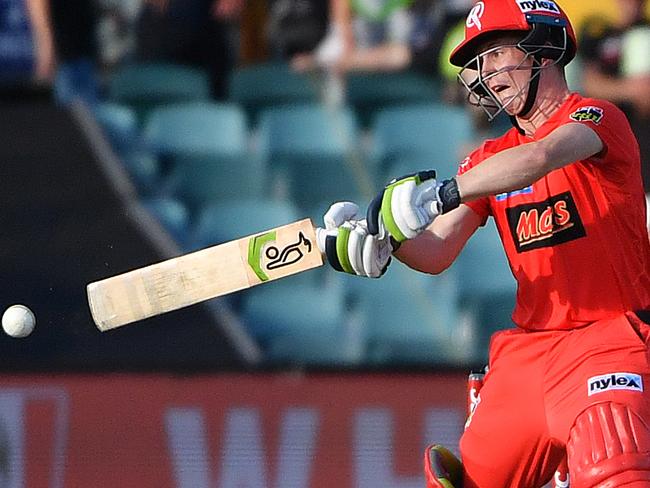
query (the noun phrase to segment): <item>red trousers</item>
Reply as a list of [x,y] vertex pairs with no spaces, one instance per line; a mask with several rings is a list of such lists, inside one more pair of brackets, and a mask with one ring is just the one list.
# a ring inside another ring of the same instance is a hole
[[571,427],[579,414],[591,405],[603,402],[614,402],[627,405],[650,424],[650,326],[642,322],[632,313],[615,318],[599,321],[583,328],[566,331],[527,332],[519,329],[498,332],[492,339],[490,347],[490,365],[480,395],[480,401],[461,440],[460,448],[465,471],[464,488],[539,488],[550,480],[564,454]]

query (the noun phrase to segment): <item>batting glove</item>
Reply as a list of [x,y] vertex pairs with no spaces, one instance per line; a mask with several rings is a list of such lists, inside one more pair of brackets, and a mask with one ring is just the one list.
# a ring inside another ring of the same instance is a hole
[[369,234],[365,219],[359,220],[359,208],[356,204],[349,202],[338,202],[332,205],[324,217],[325,229],[317,229],[317,239],[319,248],[326,256],[329,263],[335,270],[366,277],[378,278],[384,274],[390,262],[393,249],[387,233],[383,232],[383,236]]
[[460,198],[455,179],[447,180],[439,184],[435,178],[436,174],[434,170],[429,170],[402,177],[391,181],[373,200],[368,208],[367,219],[370,235],[380,235],[383,228],[399,243],[417,236],[440,214],[456,208],[460,203]]
[[424,463],[424,468],[426,484],[426,488],[460,488],[462,485],[463,469],[461,461],[452,453],[447,449],[440,445],[432,445],[425,448]]

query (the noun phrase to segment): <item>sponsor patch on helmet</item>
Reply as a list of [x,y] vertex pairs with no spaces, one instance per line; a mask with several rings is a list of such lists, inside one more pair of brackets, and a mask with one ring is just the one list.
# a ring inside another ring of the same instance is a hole
[[546,12],[556,14],[560,14],[561,11],[555,2],[551,0],[517,0],[517,4],[523,13],[534,12]]
[[587,121],[593,122],[595,124],[599,124],[603,118],[604,112],[602,108],[594,106],[586,106],[578,109],[569,116],[573,120],[580,122]]

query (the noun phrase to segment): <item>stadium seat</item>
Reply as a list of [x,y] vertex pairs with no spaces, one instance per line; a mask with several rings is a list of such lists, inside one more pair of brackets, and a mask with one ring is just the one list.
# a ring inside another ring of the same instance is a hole
[[433,77],[409,71],[403,72],[359,72],[349,74],[346,80],[346,96],[347,104],[353,107],[361,125],[368,128],[377,112],[383,109],[396,105],[417,104],[437,102],[440,98],[440,89],[438,81]]
[[234,198],[254,197],[264,193],[266,182],[266,166],[261,158],[248,153],[230,157],[208,154],[180,155],[175,158],[171,169],[163,185],[165,193],[176,196],[186,202],[193,214],[199,212],[201,208],[214,202],[222,201]]
[[306,366],[323,368],[361,366],[364,359],[364,345],[359,335],[355,333],[353,326],[343,325],[333,331],[308,329],[293,333],[289,335],[279,335],[270,339],[267,349],[267,359],[271,364],[291,366]]
[[242,316],[249,331],[259,342],[267,353],[269,361],[275,363],[288,363],[308,365],[336,365],[356,363],[361,360],[363,350],[359,336],[354,334],[346,319],[344,295],[338,288],[300,282],[299,275],[246,290],[245,295]]
[[140,130],[135,112],[127,106],[115,103],[100,103],[94,109],[95,118],[104,132],[109,142],[113,148],[118,154],[123,155],[128,153],[138,148],[140,143]]
[[265,109],[289,104],[317,102],[319,90],[315,81],[310,79],[305,75],[294,72],[287,63],[275,62],[269,62],[237,68],[231,75],[229,83],[229,99],[245,108],[251,124],[255,124],[259,113]]
[[[456,174],[459,161],[465,156],[461,154],[461,146],[472,139],[472,127],[470,117],[464,109],[442,104],[429,104],[427,105],[405,106],[389,108],[378,113],[373,123],[372,156],[380,172],[386,172],[398,163],[404,164],[429,163],[420,169],[437,169],[440,177],[446,178]],[[392,178],[400,174],[386,175]]]
[[274,182],[288,186],[288,193],[301,209],[311,214],[312,210],[337,200],[348,199],[358,201],[361,195],[371,196],[376,189],[365,161],[357,149],[357,127],[352,113],[347,109],[332,111],[316,105],[301,105],[266,110],[261,115],[259,133],[260,152],[274,172]]
[[192,229],[192,241],[196,248],[204,247],[246,236],[296,221],[300,218],[298,211],[289,201],[280,201],[257,198],[258,199],[244,199],[226,200],[208,205],[202,208]]
[[386,274],[378,280],[364,280],[358,279],[354,289],[357,295],[357,304],[364,322],[363,329],[367,337],[368,349],[367,361],[371,364],[451,365],[460,363],[466,355],[462,338],[457,336],[456,326],[458,321],[458,291],[455,273],[450,271],[438,276],[427,275],[408,268],[395,260],[390,266]]
[[131,63],[120,68],[112,74],[108,82],[108,100],[130,106],[136,111],[139,121],[143,121],[147,113],[152,109],[161,105],[197,100],[208,100],[210,96],[209,76],[203,71],[196,68],[170,63]]
[[141,201],[142,205],[152,214],[169,233],[172,238],[183,248],[186,244],[189,233],[189,213],[186,207],[180,201],[170,198],[165,198],[159,197],[157,198],[143,198]]
[[122,156],[122,161],[138,191],[141,196],[146,197],[160,196],[161,169],[157,158],[152,154],[145,150],[136,150]]
[[94,107],[94,115],[108,142],[114,151],[116,156],[121,160],[141,195],[153,195],[156,191],[160,176],[160,170],[157,159],[145,148],[135,112],[127,106],[115,103],[103,102]]
[[146,141],[150,148],[158,154],[169,155],[186,154],[214,154],[227,156],[234,155],[240,155],[247,148],[247,126],[243,112],[237,105],[209,102],[188,102],[155,109],[146,120],[144,134]]
[[237,197],[259,195],[266,184],[265,163],[248,149],[248,134],[243,111],[235,105],[200,102],[195,102],[154,109],[147,121],[144,132],[148,147],[160,158],[165,174],[161,192],[180,198],[189,205],[192,212],[213,201]]
[[456,271],[459,278],[460,301],[463,314],[468,321],[474,340],[474,349],[476,357],[483,361],[487,361],[487,350],[492,333],[498,330],[513,327],[511,316],[516,297],[516,283],[512,274],[493,219],[489,219],[485,226],[478,229],[469,240],[452,267]]

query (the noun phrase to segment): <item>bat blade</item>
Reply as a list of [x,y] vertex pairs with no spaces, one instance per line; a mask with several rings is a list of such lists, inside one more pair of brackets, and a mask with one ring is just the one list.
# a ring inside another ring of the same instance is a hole
[[192,305],[196,303],[271,281],[323,265],[323,259],[316,243],[315,230],[310,218],[187,254],[88,284],[87,293],[91,314],[96,325],[102,332],[140,320]]

